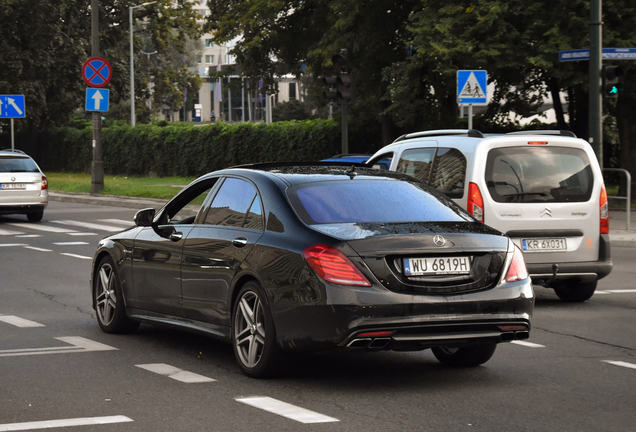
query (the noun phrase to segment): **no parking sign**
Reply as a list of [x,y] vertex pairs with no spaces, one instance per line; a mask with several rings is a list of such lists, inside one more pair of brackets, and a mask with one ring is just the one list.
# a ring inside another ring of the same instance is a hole
[[108,84],[112,77],[112,68],[108,61],[100,57],[90,57],[84,64],[82,70],[82,77],[87,84],[92,87],[102,87]]

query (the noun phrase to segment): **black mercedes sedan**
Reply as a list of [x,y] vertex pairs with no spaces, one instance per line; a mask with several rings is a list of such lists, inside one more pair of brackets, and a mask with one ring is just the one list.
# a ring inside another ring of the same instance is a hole
[[276,373],[284,352],[335,348],[376,351],[384,350],[415,351],[431,348],[438,361],[453,366],[476,366],[490,359],[498,343],[528,338],[535,297],[521,251],[503,234],[479,222],[447,198],[410,176],[354,166],[309,164],[256,164],[222,170],[205,175],[188,185],[160,210],[147,209],[137,212],[134,227],[101,240],[92,266],[91,295],[99,325],[106,333],[124,333],[136,330],[140,322],[178,327],[231,342],[240,368],[249,376],[258,377]]

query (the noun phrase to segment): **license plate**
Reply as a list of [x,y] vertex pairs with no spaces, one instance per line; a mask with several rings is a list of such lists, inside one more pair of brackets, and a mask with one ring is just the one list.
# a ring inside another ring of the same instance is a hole
[[565,238],[533,238],[529,239],[521,239],[522,249],[525,252],[557,251],[567,250],[567,243]]
[[406,276],[431,275],[464,274],[470,274],[470,257],[464,256],[460,257],[450,257],[442,258],[438,257],[416,258],[412,258],[404,259],[404,272]]
[[6,190],[7,189],[26,189],[26,183],[3,183],[5,184],[0,184],[0,189]]

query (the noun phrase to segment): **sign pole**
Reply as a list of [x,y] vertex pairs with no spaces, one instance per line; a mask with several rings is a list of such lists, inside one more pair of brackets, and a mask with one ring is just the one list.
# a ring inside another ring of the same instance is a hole
[[468,104],[468,129],[473,129],[473,106],[472,104]]
[[11,148],[12,152],[15,151],[14,140],[14,121],[12,117],[10,120],[11,138]]
[[[92,143],[93,153],[93,157],[91,171],[91,194],[97,194],[104,190],[104,176],[102,156],[101,129],[101,113],[97,112],[93,112],[92,116],[93,130],[93,139]],[[99,56],[99,0],[91,0],[91,28],[92,50],[92,56],[95,57]]]
[[589,80],[589,141],[598,159],[600,167],[603,168],[603,151],[602,116],[601,81],[602,57],[602,17],[601,13],[602,9],[602,0],[590,0],[590,35]]

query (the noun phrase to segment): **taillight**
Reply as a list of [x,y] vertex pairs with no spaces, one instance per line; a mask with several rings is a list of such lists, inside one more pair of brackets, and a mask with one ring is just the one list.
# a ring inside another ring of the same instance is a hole
[[600,234],[609,234],[609,215],[607,194],[606,189],[603,182],[601,189],[600,198]]
[[514,245],[513,257],[506,275],[506,282],[510,282],[514,281],[527,279],[529,277],[524,257],[522,252],[517,245]]
[[45,190],[48,189],[48,181],[45,175],[42,176],[41,185],[41,190]]
[[303,251],[303,256],[312,269],[322,278],[329,282],[342,285],[371,286],[370,282],[366,278],[345,255],[335,248],[331,246],[322,244],[318,244],[308,248]]
[[532,141],[527,143],[530,145],[546,145],[549,143],[545,141]]
[[467,208],[469,213],[476,219],[483,223],[484,221],[484,210],[483,199],[478,186],[474,183],[469,183],[468,195]]

